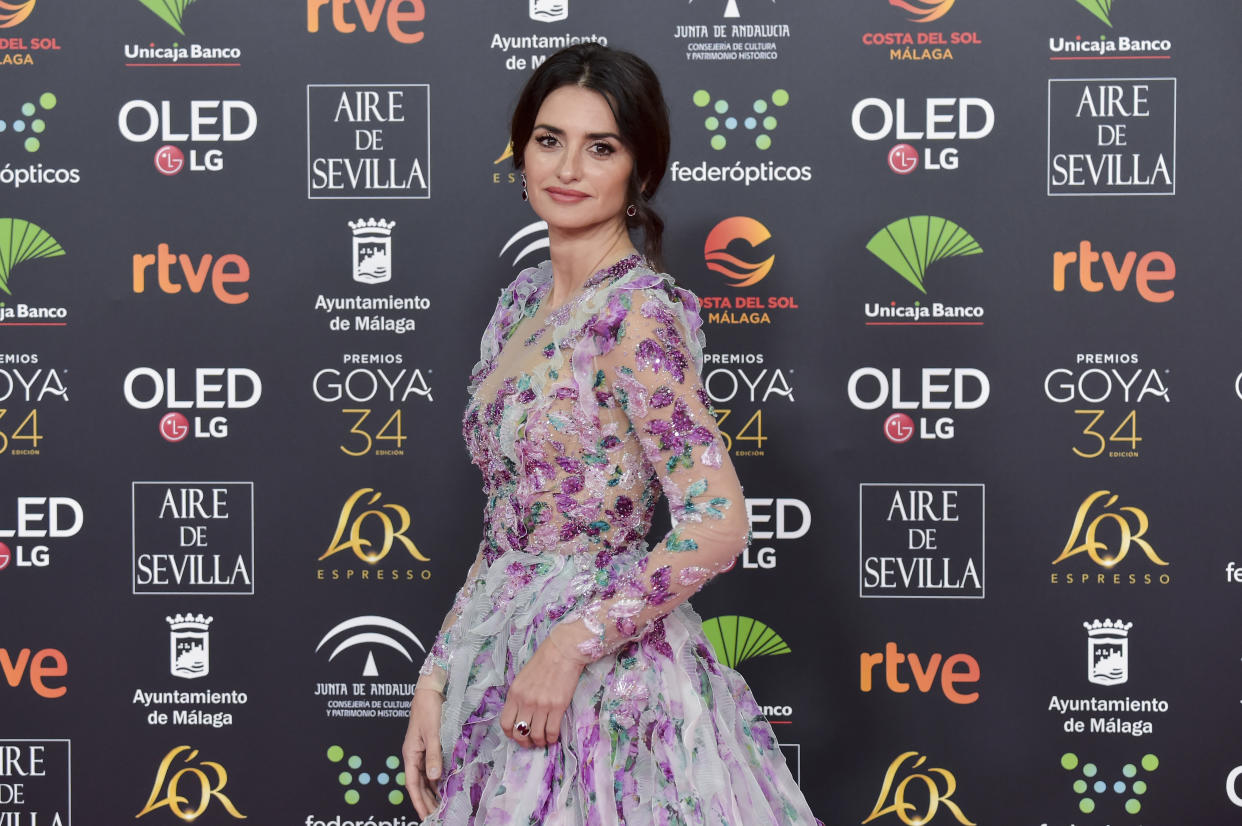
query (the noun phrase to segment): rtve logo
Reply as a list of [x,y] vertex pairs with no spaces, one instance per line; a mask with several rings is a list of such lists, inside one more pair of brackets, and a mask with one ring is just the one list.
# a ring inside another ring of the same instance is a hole
[[7,648],[0,648],[0,669],[8,685],[16,689],[24,680],[28,680],[32,689],[41,697],[48,699],[60,698],[68,691],[65,685],[49,685],[44,681],[50,677],[63,677],[67,675],[68,669],[66,657],[59,649],[42,649],[32,654],[30,648],[24,648],[19,651],[15,660]]
[[1142,298],[1151,303],[1166,303],[1174,298],[1174,290],[1170,287],[1158,289],[1151,282],[1172,281],[1176,274],[1176,264],[1167,252],[1151,251],[1139,257],[1137,251],[1128,251],[1119,260],[1109,251],[1095,252],[1089,240],[1082,240],[1077,251],[1053,252],[1053,289],[1057,292],[1065,292],[1067,267],[1072,264],[1078,263],[1078,281],[1084,291],[1095,293],[1103,291],[1106,282],[1097,279],[1094,264],[1102,262],[1107,282],[1114,292],[1124,292],[1133,273],[1135,289]]
[[178,282],[178,272],[172,265],[179,264],[180,280],[184,282],[195,295],[202,293],[210,275],[211,290],[217,299],[225,304],[236,305],[246,302],[250,296],[250,292],[242,290],[230,291],[228,284],[246,284],[250,277],[250,270],[247,260],[239,255],[230,253],[215,258],[210,254],[203,254],[197,264],[186,254],[172,254],[168,244],[160,243],[155,254],[134,254],[132,268],[132,288],[134,293],[141,294],[146,291],[148,269],[154,267],[156,283],[165,294],[176,294],[182,291],[182,284]]
[[971,655],[960,653],[945,658],[939,653],[932,653],[925,666],[918,654],[905,654],[898,652],[896,643],[888,642],[883,653],[861,653],[860,658],[860,690],[865,693],[871,692],[873,685],[873,673],[876,666],[883,664],[885,683],[890,691],[897,693],[907,693],[911,687],[909,682],[904,682],[899,672],[901,664],[908,663],[907,668],[920,692],[925,694],[931,692],[939,677],[940,688],[945,697],[955,704],[970,704],[976,702],[979,696],[979,691],[964,693],[957,689],[958,683],[977,684],[980,678],[980,668],[976,659]]
[[424,38],[424,31],[403,27],[408,23],[421,23],[426,16],[423,0],[333,0],[307,0],[307,32],[318,33],[324,6],[331,6],[330,21],[337,32],[348,34],[356,31],[358,20],[369,34],[376,32],[383,17],[389,35],[399,43],[408,44],[418,43]]

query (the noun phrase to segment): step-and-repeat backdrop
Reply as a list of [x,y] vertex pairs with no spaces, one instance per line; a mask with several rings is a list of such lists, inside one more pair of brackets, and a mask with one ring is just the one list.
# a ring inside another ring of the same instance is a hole
[[689,0],[108,0],[5,0],[0,7],[0,824],[19,826],[209,823],[405,826],[416,822],[397,763],[415,672],[476,551],[483,497],[458,433],[467,375],[499,288],[546,254],[547,231],[522,201],[507,149],[506,117],[528,72],[561,45],[590,40],[637,51],[661,73],[674,127],[672,162],[657,202],[668,219],[668,270],[703,299],[709,354],[703,376],[746,491],[755,542],[732,570],[694,599],[719,655],[749,680],[813,809],[829,824],[1093,826],[1231,822],[1241,815],[1242,565],[1236,496],[1242,386],[1236,248],[1242,22],[1233,3],[1087,0]]

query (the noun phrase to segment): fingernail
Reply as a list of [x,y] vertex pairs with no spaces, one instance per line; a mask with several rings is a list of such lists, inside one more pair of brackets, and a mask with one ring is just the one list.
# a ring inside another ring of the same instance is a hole
[[428,776],[432,779],[438,779],[440,775],[440,769],[437,767],[432,767],[428,772]]

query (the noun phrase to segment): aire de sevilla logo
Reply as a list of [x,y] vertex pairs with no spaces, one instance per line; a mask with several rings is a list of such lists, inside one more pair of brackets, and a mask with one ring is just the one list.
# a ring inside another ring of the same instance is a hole
[[[767,227],[756,219],[744,216],[734,216],[718,223],[708,234],[704,247],[705,264],[708,268],[725,276],[729,286],[738,289],[755,286],[770,274],[775,261],[775,253],[764,254],[764,247],[773,239]],[[702,306],[708,310],[708,323],[731,324],[771,324],[770,309],[799,309],[795,297],[784,295],[769,295],[731,294],[731,295],[702,295]]]

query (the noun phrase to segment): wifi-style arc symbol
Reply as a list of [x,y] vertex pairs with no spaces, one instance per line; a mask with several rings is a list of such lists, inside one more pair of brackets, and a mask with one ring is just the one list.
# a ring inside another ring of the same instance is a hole
[[[319,651],[338,635],[345,635],[335,646],[329,656],[329,662],[342,652],[359,645],[381,645],[397,651],[409,662],[413,662],[412,654],[404,641],[408,639],[424,654],[427,649],[411,631],[399,622],[382,616],[366,615],[341,622],[324,635],[315,650]],[[369,677],[379,676],[373,651],[368,651],[362,676]]]
[[719,222],[710,232],[705,242],[704,253],[707,267],[726,276],[733,282],[731,286],[739,288],[753,285],[764,278],[771,269],[775,256],[771,255],[758,262],[745,261],[727,251],[730,244],[739,240],[744,241],[753,249],[771,238],[771,234],[765,226],[755,219],[743,216],[735,216]]

